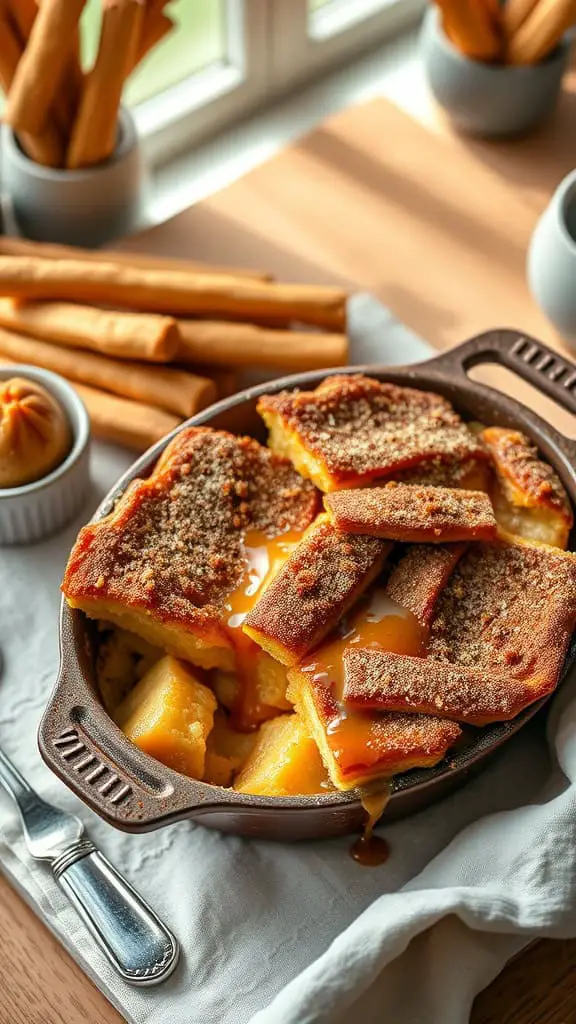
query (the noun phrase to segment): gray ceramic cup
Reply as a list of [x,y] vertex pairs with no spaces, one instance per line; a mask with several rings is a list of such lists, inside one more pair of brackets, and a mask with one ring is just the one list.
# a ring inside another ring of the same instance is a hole
[[536,227],[529,247],[527,265],[528,281],[533,295],[543,311],[567,342],[576,348],[576,171],[573,171],[561,182]]
[[141,220],[145,189],[145,178],[141,151],[133,119],[126,109],[120,112],[117,148],[110,159],[98,166],[73,170],[48,168],[31,161],[22,151],[11,127],[2,125],[2,187],[17,228],[23,235],[34,240],[95,247],[136,228]]
[[469,134],[482,137],[503,137],[523,133],[545,118],[553,109],[559,94],[569,55],[569,42],[565,38],[548,59],[534,66],[509,66],[482,62],[469,59],[453,46],[443,31],[438,10],[430,7],[424,20],[421,39],[421,49],[425,72],[432,93],[457,128]]

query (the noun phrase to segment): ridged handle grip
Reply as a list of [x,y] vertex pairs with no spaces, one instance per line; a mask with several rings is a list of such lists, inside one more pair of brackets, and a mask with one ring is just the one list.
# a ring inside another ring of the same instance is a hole
[[568,411],[576,415],[576,365],[542,343],[526,334],[508,329],[501,329],[484,333],[435,358],[432,364],[443,372],[447,370],[464,375],[475,366],[487,363],[493,363],[505,366]]
[[54,874],[59,884],[71,901],[98,945],[125,981],[134,985],[155,985],[166,979],[173,971],[178,961],[179,947],[176,939],[134,889],[116,870],[101,853],[94,850],[77,859],[65,853],[54,866]]

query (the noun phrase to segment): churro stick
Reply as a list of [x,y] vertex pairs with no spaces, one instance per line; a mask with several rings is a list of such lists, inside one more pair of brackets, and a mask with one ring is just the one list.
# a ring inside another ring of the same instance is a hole
[[4,113],[4,120],[18,132],[25,131],[37,135],[46,122],[50,108],[61,84],[69,60],[71,41],[74,36],[86,0],[43,0],[33,24],[28,43],[16,71]]
[[134,68],[146,57],[148,53],[170,33],[175,27],[174,23],[168,15],[161,13],[154,22],[149,25],[144,27],[140,44],[140,48],[135,61]]
[[531,13],[537,4],[539,0],[507,0],[502,10],[501,15],[503,30],[506,40],[509,40],[520,27]]
[[154,46],[171,31],[174,25],[170,17],[163,13],[168,0],[147,0],[135,62],[135,67]]
[[254,322],[262,319],[282,325],[297,321],[337,331],[345,330],[346,314],[346,293],[340,288],[309,285],[263,283],[230,277],[166,271],[155,271],[103,262],[89,264],[74,260],[55,261],[31,257],[0,257],[0,294],[21,298],[56,299],[132,307],[144,311],[161,312],[180,316],[210,315],[220,318],[228,317]]
[[72,259],[85,262],[106,262],[138,267],[151,270],[171,270],[181,272],[216,274],[265,281],[271,280],[273,275],[268,272],[218,265],[165,256],[109,250],[99,250],[85,249],[52,243],[36,242],[19,238],[0,236],[0,255],[27,256],[38,256],[48,259]]
[[284,368],[298,371],[344,365],[348,362],[348,340],[345,334],[307,333],[296,331],[267,329],[256,325],[235,322],[199,320],[178,320],[181,338],[177,359],[184,363],[225,365],[239,367],[259,366]]
[[[0,84],[5,93],[9,92],[17,67],[23,52],[23,45],[10,18],[4,10],[0,14]],[[32,136],[25,132],[19,132],[19,141],[26,154],[35,162],[48,166],[58,166],[62,163],[63,151],[63,145],[54,125],[48,122],[40,135]]]
[[116,394],[162,408],[183,417],[189,417],[212,403],[216,396],[216,388],[211,380],[184,371],[157,365],[151,366],[137,362],[117,361],[102,355],[76,350],[71,350],[16,334],[0,327],[0,355],[51,370],[71,380],[97,387]]
[[451,40],[466,56],[483,61],[494,61],[500,54],[501,44],[489,11],[479,0],[435,0],[442,13],[442,20],[445,32]]
[[[82,80],[82,73],[79,61],[79,34],[78,29],[73,35],[68,60],[63,73],[61,86],[56,95],[47,120],[48,125],[53,116],[60,134],[67,137],[71,127],[79,97]],[[4,0],[10,17],[14,24],[22,46],[22,51],[26,47],[38,10],[38,4],[33,0]],[[64,147],[62,143],[60,161],[61,165],[64,157]]]
[[134,65],[140,39],[145,8],[142,0],[105,0],[99,49],[94,67],[86,79],[66,158],[66,166],[72,169],[96,164],[107,159],[113,152],[116,145],[118,114],[124,82]]
[[[237,374],[233,370],[220,366],[207,365],[199,367],[202,374],[210,378],[215,384],[218,400],[228,397],[236,393],[240,389],[240,385]],[[192,369],[192,367],[187,367],[187,369]]]
[[179,418],[155,407],[116,396],[89,386],[70,382],[84,403],[88,412],[94,437],[139,451],[144,451],[172,431],[181,422]]
[[540,0],[531,13],[510,39],[506,52],[506,59],[511,64],[518,65],[535,64],[544,59],[557,45],[566,31],[576,22],[576,0]]
[[180,336],[176,321],[172,318],[155,314],[144,314],[106,310],[69,303],[47,302],[17,303],[8,298],[0,298],[0,325],[22,334],[74,348],[86,349],[124,359],[137,359],[149,362],[170,362],[180,346]]

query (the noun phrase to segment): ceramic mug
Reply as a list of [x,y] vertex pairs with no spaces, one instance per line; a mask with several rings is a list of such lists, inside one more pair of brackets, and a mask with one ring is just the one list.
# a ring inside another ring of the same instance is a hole
[[576,348],[576,171],[573,171],[561,182],[537,224],[529,247],[527,263],[528,282],[533,295],[543,311],[567,342]]
[[144,196],[145,180],[141,151],[133,118],[125,108],[120,111],[117,145],[112,157],[97,166],[71,170],[46,167],[33,162],[22,152],[12,128],[2,125],[2,178],[3,188],[17,228],[23,235],[34,240],[95,247],[135,229],[141,219]]
[[509,66],[473,60],[462,54],[449,40],[443,30],[438,9],[430,8],[424,20],[421,39],[421,49],[425,72],[432,93],[457,128],[472,135],[483,137],[503,137],[525,132],[543,119],[553,108],[560,92],[563,75],[568,63],[569,43],[565,37],[549,58],[536,65],[524,66]]

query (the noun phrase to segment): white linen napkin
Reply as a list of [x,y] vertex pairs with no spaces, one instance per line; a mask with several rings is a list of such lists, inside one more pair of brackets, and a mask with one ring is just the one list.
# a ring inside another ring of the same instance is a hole
[[[46,868],[27,858],[14,808],[0,795],[0,868],[129,1022],[140,1024],[267,1024],[349,1020],[352,1009],[362,1012],[364,1022],[394,1020],[401,1024],[464,1024],[474,996],[532,936],[576,934],[575,805],[576,735],[570,685],[564,686],[550,724],[551,749],[558,760],[549,761],[541,718],[527,726],[474,782],[436,806],[384,829],[392,851],[388,864],[376,869],[361,868],[348,857],[348,839],[292,845],[267,843],[222,835],[187,821],[141,837],[116,832],[87,810],[40,761],[34,734],[57,671],[58,585],[77,528],[132,459],[126,451],[94,444],[93,459],[94,494],[82,517],[58,537],[28,548],[0,549],[0,645],[4,660],[0,684],[0,744],[44,797],[80,815],[94,840],[173,929],[182,944],[182,961],[174,975],[158,988],[137,991],[122,982],[102,956]],[[351,303],[354,362],[404,363],[425,358],[430,350],[368,296],[356,296]]]

